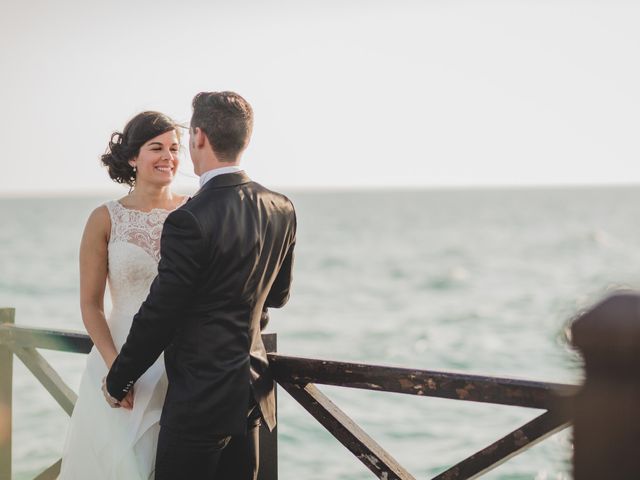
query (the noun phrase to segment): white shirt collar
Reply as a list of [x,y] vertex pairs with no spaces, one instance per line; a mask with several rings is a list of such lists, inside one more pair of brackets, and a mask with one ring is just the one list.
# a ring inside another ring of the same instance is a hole
[[237,165],[232,166],[224,167],[213,169],[203,173],[200,177],[200,187],[204,186],[206,183],[216,176],[223,174],[231,173],[235,173],[239,172],[244,169]]

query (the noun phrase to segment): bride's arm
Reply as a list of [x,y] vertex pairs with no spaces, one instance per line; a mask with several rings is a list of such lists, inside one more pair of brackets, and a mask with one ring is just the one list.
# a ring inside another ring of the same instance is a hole
[[111,225],[108,211],[104,205],[94,210],[89,217],[81,240],[79,260],[80,270],[80,300],[82,319],[88,333],[105,362],[109,369],[117,355],[117,351],[107,324],[104,312],[104,298],[107,275],[107,247]]

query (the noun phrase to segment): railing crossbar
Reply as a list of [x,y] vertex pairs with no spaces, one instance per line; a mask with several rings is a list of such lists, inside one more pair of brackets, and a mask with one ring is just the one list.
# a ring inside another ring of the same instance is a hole
[[91,350],[93,343],[88,335],[76,331],[64,330],[54,330],[39,328],[25,327],[7,324],[0,324],[0,343],[7,345],[15,345],[21,347],[26,347],[86,354]]
[[60,472],[62,460],[60,459],[53,464],[33,479],[36,480],[56,480],[58,477]]
[[444,480],[475,479],[485,474],[499,466],[511,458],[556,433],[570,426],[570,421],[566,416],[562,416],[553,411],[547,411],[529,422],[464,460],[436,476],[431,480]]
[[77,399],[77,395],[64,381],[50,364],[34,348],[23,348],[15,346],[11,348],[14,353],[25,365],[69,416],[72,414],[75,403]]
[[377,443],[358,425],[312,384],[302,385],[284,383],[280,385],[342,444],[379,478],[391,480],[416,480],[413,476],[408,472],[387,452]]
[[294,357],[277,354],[269,354],[269,361],[277,381],[302,385],[310,383],[423,396],[543,409],[556,408],[577,391],[577,387],[571,385],[436,371],[408,369],[404,368]]

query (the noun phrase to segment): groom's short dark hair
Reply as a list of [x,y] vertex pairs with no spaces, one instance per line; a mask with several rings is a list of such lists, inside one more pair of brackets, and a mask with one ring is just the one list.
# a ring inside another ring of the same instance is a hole
[[248,145],[253,126],[253,110],[249,103],[237,93],[227,91],[223,92],[201,92],[195,96],[192,103],[193,112],[190,124],[191,128],[200,128],[206,135],[214,151],[222,161],[234,161],[237,157]]

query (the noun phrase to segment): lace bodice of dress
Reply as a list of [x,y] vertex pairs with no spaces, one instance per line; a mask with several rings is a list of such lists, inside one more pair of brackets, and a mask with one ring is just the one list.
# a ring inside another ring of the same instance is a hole
[[[148,294],[150,285],[157,274],[157,265],[160,258],[160,240],[164,222],[171,211],[163,209],[154,209],[148,212],[126,208],[116,200],[106,204],[111,220],[111,231],[108,246],[108,281],[112,304],[112,311],[109,322],[113,337],[117,344],[126,337],[132,316],[136,313]],[[126,324],[117,319],[127,319]]]
[[117,201],[112,201],[107,204],[111,218],[111,233],[109,243],[121,242],[125,242],[133,244],[141,248],[151,256],[158,263],[160,256],[160,240],[164,222],[170,211],[163,209],[153,209],[147,212],[127,208]]

